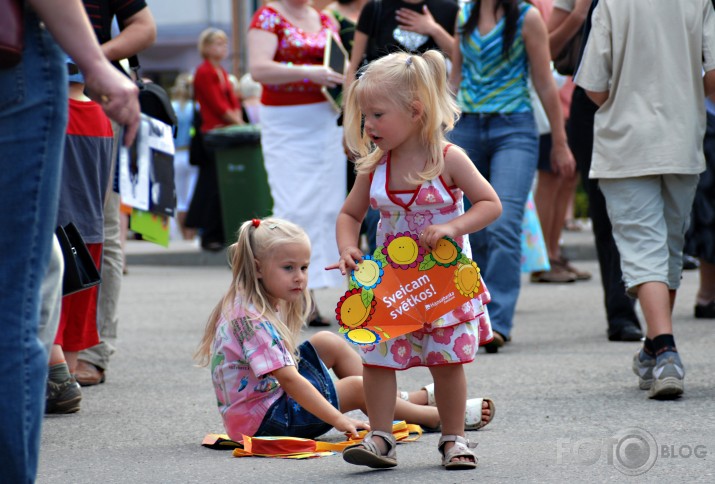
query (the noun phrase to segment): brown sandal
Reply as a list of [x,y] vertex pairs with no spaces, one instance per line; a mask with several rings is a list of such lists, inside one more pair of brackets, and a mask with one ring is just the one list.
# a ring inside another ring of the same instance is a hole
[[[460,470],[473,469],[477,467],[478,460],[471,449],[476,448],[477,443],[471,443],[462,436],[454,435],[443,435],[439,441],[438,449],[442,456],[442,466],[449,470]],[[454,445],[445,453],[444,449],[446,442],[454,442]],[[451,459],[464,457],[472,460],[470,461],[454,461]]]
[[[388,468],[397,466],[396,455],[396,440],[394,434],[376,430],[368,433],[360,443],[345,448],[343,452],[343,458],[346,462],[357,465],[362,465],[374,468]],[[386,443],[388,450],[384,455],[373,439],[373,436],[381,437]]]

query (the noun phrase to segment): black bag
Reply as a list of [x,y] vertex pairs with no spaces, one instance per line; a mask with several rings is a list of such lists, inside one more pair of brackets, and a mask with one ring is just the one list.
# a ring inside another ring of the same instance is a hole
[[568,41],[564,47],[554,59],[554,67],[558,73],[567,76],[571,76],[575,73],[578,63],[580,55],[583,36],[583,29],[579,29],[575,35]]
[[23,47],[24,27],[24,6],[22,0],[0,0],[0,11],[2,11],[2,15],[0,15],[0,69],[13,67],[19,63],[21,59]]
[[58,225],[55,232],[62,250],[64,262],[64,270],[62,294],[64,296],[90,288],[99,284],[101,281],[99,272],[89,252],[81,235],[76,227],[72,222],[63,227]]
[[205,165],[211,155],[206,146],[203,135],[201,131],[202,120],[200,112],[196,107],[196,102],[192,100],[193,104],[192,130],[189,151],[189,164],[195,166],[200,166]]
[[176,137],[178,121],[169,96],[165,90],[159,85],[151,82],[144,82],[139,74],[140,66],[137,56],[133,56],[129,58],[130,66],[136,77],[136,84],[139,89],[139,100],[141,112],[166,124],[172,127],[173,136]]
[[215,151],[207,143],[204,133],[201,131],[202,121],[200,110],[196,108],[196,104],[194,103],[192,126],[192,131],[189,150],[189,164],[196,166],[202,166],[214,162]]

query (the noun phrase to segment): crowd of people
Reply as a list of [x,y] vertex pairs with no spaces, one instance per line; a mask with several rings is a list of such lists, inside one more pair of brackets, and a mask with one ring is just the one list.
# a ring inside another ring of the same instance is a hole
[[[219,407],[228,435],[317,437],[334,427],[355,437],[359,429],[370,430],[361,442],[343,451],[345,462],[377,468],[397,466],[392,420],[404,419],[441,434],[438,450],[446,470],[474,469],[478,461],[465,431],[481,429],[495,417],[495,403],[487,398],[469,399],[463,365],[475,359],[479,345],[496,354],[511,340],[521,283],[522,225],[533,189],[550,267],[531,274],[532,283],[570,283],[592,277],[562,256],[559,242],[580,177],[594,231],[610,341],[645,341],[632,360],[639,386],[653,399],[674,399],[684,392],[685,367],[676,346],[671,315],[682,272],[684,251],[699,260],[700,285],[694,307],[695,318],[715,318],[715,103],[715,3],[711,0],[655,1],[648,5],[614,0],[341,0],[314,6],[310,0],[270,0],[255,10],[246,39],[249,73],[239,82],[225,70],[229,38],[221,29],[207,28],[197,40],[203,64],[179,77],[172,91],[178,122],[176,140],[177,228],[184,239],[199,237],[203,250],[228,250],[233,273],[232,284],[209,317],[196,357],[210,367]],[[145,0],[73,0],[60,7],[46,0],[28,0],[24,10],[25,45],[19,65],[0,69],[3,96],[15,101],[0,105],[0,205],[6,230],[0,233],[0,249],[11,256],[0,267],[3,343],[0,414],[0,465],[12,482],[34,482],[43,413],[77,413],[85,386],[104,383],[117,332],[119,294],[124,266],[120,235],[120,198],[111,184],[118,147],[132,144],[140,120],[136,86],[118,63],[153,44],[157,28]],[[410,333],[353,351],[343,337],[321,331],[303,342],[301,327],[332,325],[316,305],[313,289],[344,286],[347,273],[378,246],[402,232],[415,232],[420,250],[431,251],[447,236],[477,263],[486,290],[467,304]],[[206,145],[198,168],[188,163],[192,137],[220,127],[261,122],[261,151],[274,204],[272,217],[245,221],[232,241],[223,226],[215,155]],[[102,278],[100,286],[62,297],[62,259],[53,232],[71,221],[79,227]],[[427,366],[434,382],[412,392],[398,391],[394,371]],[[350,57],[342,72],[325,65],[323,55],[331,37],[344,45]],[[342,85],[341,112],[323,94]],[[352,409],[364,410],[368,423],[344,415]],[[536,128],[540,109],[547,129]],[[121,31],[112,37],[112,21],[117,20]],[[19,76],[30,89],[22,96]],[[664,72],[652,58],[663,58]]]

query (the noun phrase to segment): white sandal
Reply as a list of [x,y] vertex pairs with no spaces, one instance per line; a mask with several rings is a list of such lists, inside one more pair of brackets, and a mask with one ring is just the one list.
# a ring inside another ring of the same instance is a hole
[[[396,437],[391,433],[376,430],[368,433],[360,443],[347,447],[343,451],[343,458],[346,462],[357,465],[363,465],[372,468],[388,468],[397,466],[396,455]],[[373,439],[373,435],[381,438],[387,443],[387,451],[384,455]]]
[[430,406],[436,406],[436,403],[434,391],[434,383],[429,383],[431,384],[426,385],[423,387],[421,389],[426,391],[427,395],[427,405]]
[[[495,415],[495,406],[493,401],[488,398],[476,398],[467,400],[465,415],[465,430],[478,430],[489,424],[493,419]],[[486,420],[483,419],[483,403],[486,402],[490,411],[490,414]]]
[[[495,414],[495,404],[490,398],[475,398],[467,400],[466,404],[465,419],[465,430],[479,430],[491,422]],[[421,388],[427,392],[428,406],[436,406],[436,402],[434,392],[434,384],[432,383]],[[489,417],[484,422],[482,416],[483,402],[487,402],[490,413]],[[439,431],[439,427],[435,429],[429,429],[435,431]]]
[[[459,470],[472,469],[477,468],[478,460],[474,453],[471,449],[476,448],[478,444],[470,442],[462,436],[454,435],[444,435],[439,439],[438,449],[442,456],[442,466],[449,470]],[[444,447],[447,442],[454,442],[454,444],[449,450],[445,452]],[[455,461],[452,459],[462,457],[472,460],[470,461],[461,460]]]

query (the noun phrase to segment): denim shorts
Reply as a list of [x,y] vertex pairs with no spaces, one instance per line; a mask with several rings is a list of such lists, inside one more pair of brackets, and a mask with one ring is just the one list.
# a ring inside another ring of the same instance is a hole
[[682,252],[692,204],[698,180],[698,175],[667,174],[615,179],[599,179],[599,186],[605,198],[609,217],[613,227],[613,235],[620,253],[623,278],[628,294],[635,297],[639,285],[648,282],[663,282],[671,290],[677,290],[680,285],[682,270]]
[[538,171],[542,171],[550,173],[554,173],[551,167],[551,157],[552,142],[551,133],[540,135],[539,140],[539,154],[537,166]]
[[[313,439],[329,431],[332,427],[303,408],[285,392],[269,409],[260,426],[254,435],[258,437],[263,436],[287,436]],[[298,364],[298,372],[305,378],[323,395],[330,404],[339,409],[337,391],[328,370],[309,341],[305,341],[299,347],[300,360]]]

